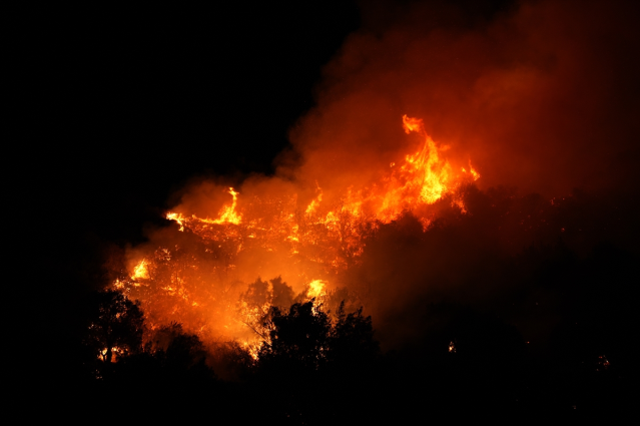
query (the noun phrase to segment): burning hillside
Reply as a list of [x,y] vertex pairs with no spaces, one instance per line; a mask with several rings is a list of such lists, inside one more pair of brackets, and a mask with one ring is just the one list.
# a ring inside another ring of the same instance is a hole
[[[404,145],[415,146],[414,152],[389,165],[363,186],[349,185],[342,194],[315,181],[315,188],[297,188],[293,185],[276,192],[266,193],[247,184],[239,191],[205,183],[197,196],[201,203],[207,192],[219,197],[225,192],[229,195],[215,215],[202,210],[190,211],[190,195],[166,217],[178,226],[158,232],[149,246],[136,250],[127,276],[121,276],[113,285],[130,297],[141,301],[153,328],[174,321],[209,340],[240,340],[248,343],[258,338],[252,325],[270,305],[291,305],[298,293],[298,299],[313,298],[330,302],[331,296],[344,286],[343,274],[359,262],[368,239],[382,225],[391,223],[408,214],[418,218],[425,232],[438,213],[433,204],[445,198],[447,203],[462,213],[467,212],[459,191],[481,177],[468,160],[464,167],[448,157],[445,146],[440,146],[426,133],[422,120],[404,116],[401,121],[408,138]],[[362,301],[365,296],[354,293],[350,297]],[[261,277],[270,279],[278,277],[269,283],[260,281]],[[314,193],[310,200],[303,195]],[[289,291],[288,299],[281,297]]]
[[638,376],[635,283],[639,282],[640,119],[640,3],[621,0],[383,0],[367,2],[317,1],[290,4],[229,2],[200,8],[40,8],[26,13],[27,26],[16,20],[18,80],[18,146],[27,148],[9,182],[22,196],[9,206],[22,243],[11,250],[30,264],[20,272],[26,330],[21,336],[33,347],[18,346],[20,359],[31,359],[20,371],[18,398],[37,413],[91,422],[130,413],[162,422],[214,421],[238,424],[410,424],[426,417],[476,421],[483,416],[508,419],[618,413],[636,408],[629,387]]
[[492,299],[496,287],[509,294],[514,264],[525,248],[563,243],[583,257],[600,241],[625,242],[625,197],[618,195],[634,191],[631,172],[637,159],[633,143],[637,130],[635,99],[627,88],[638,86],[632,70],[638,66],[593,40],[604,38],[631,51],[636,40],[613,23],[624,14],[613,10],[600,11],[597,1],[583,3],[577,16],[572,2],[526,2],[488,22],[470,24],[454,20],[428,25],[432,6],[418,2],[402,13],[390,16],[381,29],[374,24],[350,36],[337,56],[324,68],[324,83],[318,88],[317,103],[290,131],[292,149],[279,155],[274,176],[254,175],[233,183],[222,178],[203,179],[184,187],[165,217],[174,224],[148,233],[149,242],[128,250],[126,270],[121,270],[113,286],[140,301],[152,327],[176,321],[208,342],[237,340],[248,343],[259,340],[253,325],[270,304],[282,305],[315,297],[333,310],[343,298],[373,314],[381,336],[415,335],[400,312],[428,302],[451,299],[468,303]]

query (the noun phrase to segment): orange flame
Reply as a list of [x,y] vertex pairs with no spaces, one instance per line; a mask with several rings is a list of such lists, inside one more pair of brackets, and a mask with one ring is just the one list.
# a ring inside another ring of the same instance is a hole
[[173,245],[163,243],[132,268],[129,280],[114,282],[113,286],[128,292],[129,297],[140,299],[151,326],[176,321],[207,340],[236,339],[257,356],[260,343],[269,332],[257,328],[279,291],[272,286],[252,295],[256,299],[249,304],[239,298],[258,275],[280,276],[301,299],[316,299],[316,307],[339,283],[341,274],[352,265],[359,263],[368,237],[382,224],[390,223],[406,213],[414,214],[426,230],[433,218],[428,207],[451,194],[449,202],[458,206],[463,214],[466,209],[460,198],[453,195],[462,183],[476,181],[481,176],[470,166],[457,175],[442,153],[442,148],[426,133],[423,121],[405,115],[402,119],[403,129],[408,134],[416,133],[421,139],[420,148],[382,171],[380,177],[374,184],[358,187],[351,185],[342,196],[316,183],[315,198],[302,204],[295,192],[243,198],[237,190],[227,188],[232,200],[221,208],[216,219],[202,218],[182,212],[168,212],[166,218],[178,223],[180,231],[189,230],[198,248],[193,248],[182,242]]
[[472,166],[470,160],[469,163],[469,171],[467,172],[466,168],[462,167],[462,171],[465,173],[467,173],[471,174],[473,181],[477,181],[481,176],[480,175]]
[[167,220],[171,220],[177,222],[180,226],[179,230],[182,232],[184,230],[186,219],[181,213],[180,213],[171,212],[167,213],[166,218]]
[[408,135],[412,132],[417,132],[422,133],[424,132],[423,121],[422,119],[410,118],[406,114],[402,116],[403,121],[403,128]]
[[437,148],[432,138],[425,132],[422,120],[410,119],[406,115],[402,117],[406,133],[416,132],[425,138],[425,143],[421,151],[406,157],[406,163],[402,169],[416,176],[414,182],[420,186],[420,200],[430,205],[441,198],[448,188],[450,168],[449,164],[440,160]]
[[142,259],[134,268],[131,278],[134,280],[145,279],[149,279],[149,274],[147,268],[147,263],[146,259]]
[[202,221],[206,223],[219,224],[223,224],[228,223],[237,225],[241,223],[241,217],[236,211],[237,201],[237,197],[239,193],[235,191],[231,186],[229,189],[229,194],[231,194],[233,198],[232,204],[223,207],[219,215],[218,219],[213,220],[207,219],[202,219]]
[[319,280],[314,280],[310,283],[309,284],[309,289],[307,292],[307,296],[310,298],[317,298],[322,296],[327,293],[325,293],[325,285],[326,283],[322,280],[317,279]]

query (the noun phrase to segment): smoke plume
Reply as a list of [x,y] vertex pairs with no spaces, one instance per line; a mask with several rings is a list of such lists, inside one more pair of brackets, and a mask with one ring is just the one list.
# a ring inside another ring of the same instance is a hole
[[[291,249],[288,245],[246,246],[253,236],[229,235],[221,239],[214,260],[202,260],[214,249],[204,248],[192,257],[202,272],[197,279],[215,299],[237,299],[255,279],[269,280],[279,276],[299,295],[314,278],[326,281],[328,290],[348,296],[354,305],[363,304],[386,347],[402,345],[425,332],[425,305],[443,302],[488,306],[520,326],[521,333],[534,328],[524,312],[531,303],[545,303],[548,309],[534,318],[537,324],[554,324],[559,296],[551,289],[532,291],[512,288],[513,282],[524,282],[535,272],[526,259],[527,247],[539,247],[532,258],[562,259],[562,253],[549,248],[562,241],[563,247],[584,258],[600,241],[624,242],[628,213],[620,213],[628,204],[618,196],[635,193],[634,169],[638,166],[637,136],[640,129],[639,36],[633,2],[569,1],[522,1],[485,18],[468,19],[463,10],[432,3],[411,2],[390,12],[383,6],[364,11],[363,27],[348,37],[338,54],[327,64],[316,92],[316,104],[290,131],[291,149],[278,156],[276,176],[253,176],[241,182],[200,180],[181,190],[171,211],[186,217],[215,218],[232,203],[229,186],[239,193],[238,206],[245,222],[253,219],[255,229],[267,229],[269,221],[297,221],[314,200],[329,210],[357,190],[375,188],[393,168],[421,146],[421,138],[402,132],[402,115],[419,118],[453,169],[474,168],[482,177],[474,183],[463,185],[431,206],[428,222],[407,213],[368,232],[357,251],[341,229],[340,247],[316,243],[317,254],[298,261],[278,254]],[[198,245],[196,237],[180,231],[178,224],[149,233],[149,244],[130,251],[131,267],[161,247]],[[205,324],[216,315],[230,315],[227,303],[217,311],[199,315],[189,324]],[[345,263],[331,268],[319,260],[333,250]],[[520,301],[509,308],[500,300],[521,290]],[[221,273],[229,274],[231,256],[233,280],[217,285]],[[244,242],[224,252],[235,237]],[[614,193],[620,203],[613,203],[606,195]],[[181,293],[185,301],[193,294]],[[617,225],[608,220],[618,216]]]

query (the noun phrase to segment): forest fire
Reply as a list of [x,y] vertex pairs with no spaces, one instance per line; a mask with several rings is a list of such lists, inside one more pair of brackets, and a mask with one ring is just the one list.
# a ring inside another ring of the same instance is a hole
[[[22,220],[10,225],[29,231],[12,250],[30,262],[22,288],[27,331],[19,336],[33,345],[31,363],[20,370],[18,398],[44,416],[121,422],[125,418],[181,423],[203,421],[302,425],[412,423],[421,418],[491,419],[591,417],[635,411],[629,387],[637,377],[635,285],[639,280],[639,113],[640,36],[636,3],[598,0],[416,1],[404,2],[300,2],[300,7],[230,3],[201,13],[193,8],[97,11],[84,17],[64,10],[36,12],[49,25],[30,35],[39,48],[24,50],[29,58],[44,57],[27,70],[17,110],[28,154],[7,182],[35,203],[9,202]],[[341,19],[335,8],[357,8],[343,11],[351,24],[334,33]]]
[[316,425],[410,423],[426,417],[458,420],[585,417],[611,420],[636,410],[630,387],[637,376],[635,283],[639,282],[640,120],[640,38],[637,2],[590,0],[422,1],[405,2],[299,2],[299,7],[263,2],[255,7],[233,2],[202,11],[187,8],[96,11],[38,10],[26,17],[41,28],[13,38],[34,43],[16,63],[28,65],[17,83],[21,96],[13,106],[28,155],[10,158],[19,165],[6,182],[21,195],[7,206],[22,220],[9,224],[21,234],[9,248],[30,263],[19,286],[24,291],[20,338],[34,347],[19,346],[19,385],[13,395],[49,422],[57,416],[88,422],[140,419],[150,422]]
[[[436,214],[430,206],[448,195],[450,204],[464,213],[466,209],[461,199],[455,195],[461,185],[472,183],[481,176],[472,168],[454,167],[442,152],[447,148],[437,144],[426,132],[422,120],[405,116],[401,119],[405,133],[420,136],[420,147],[398,164],[394,163],[374,181],[362,187],[349,186],[346,193],[337,194],[330,188],[322,188],[316,180],[315,196],[305,204],[297,192],[290,190],[266,197],[256,194],[247,196],[231,187],[226,190],[232,199],[224,202],[216,217],[198,215],[183,206],[166,214],[167,219],[176,223],[181,237],[174,233],[162,244],[146,247],[137,251],[138,260],[133,263],[128,277],[119,277],[112,287],[122,290],[132,299],[140,300],[152,328],[178,321],[190,332],[198,333],[206,342],[236,340],[250,346],[264,338],[257,325],[270,306],[288,307],[293,302],[313,299],[334,309],[340,301],[332,296],[341,285],[341,277],[352,265],[357,265],[368,239],[383,224],[388,224],[408,213],[419,219],[425,231]],[[269,278],[280,277],[270,282],[262,282],[260,277]]]

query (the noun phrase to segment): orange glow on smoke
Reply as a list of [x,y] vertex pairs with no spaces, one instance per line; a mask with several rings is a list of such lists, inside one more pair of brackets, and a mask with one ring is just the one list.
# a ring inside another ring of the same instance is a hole
[[[362,186],[351,185],[344,193],[316,182],[314,189],[284,187],[268,192],[246,188],[209,191],[219,200],[231,194],[232,200],[224,202],[214,220],[206,216],[206,208],[194,209],[190,205],[207,206],[206,197],[198,196],[194,204],[182,203],[176,211],[167,213],[166,218],[177,223],[183,239],[177,237],[174,230],[164,230],[157,246],[142,247],[143,260],[133,267],[129,280],[118,280],[113,286],[125,291],[130,298],[140,300],[151,328],[174,321],[181,323],[185,330],[197,333],[206,341],[237,340],[257,357],[260,342],[266,340],[269,331],[262,329],[263,319],[272,305],[286,308],[295,301],[316,299],[316,304],[326,303],[340,283],[340,275],[359,262],[368,238],[383,224],[389,224],[408,212],[418,218],[426,230],[434,213],[429,207],[446,196],[455,194],[461,185],[478,180],[479,174],[469,165],[469,172],[459,166],[454,169],[442,153],[442,149],[425,131],[423,120],[404,116],[401,121],[409,144],[420,144],[400,161],[381,171],[376,181]],[[461,199],[452,196],[445,201],[466,211]],[[260,277],[270,279],[281,276],[281,281],[261,282]]]

